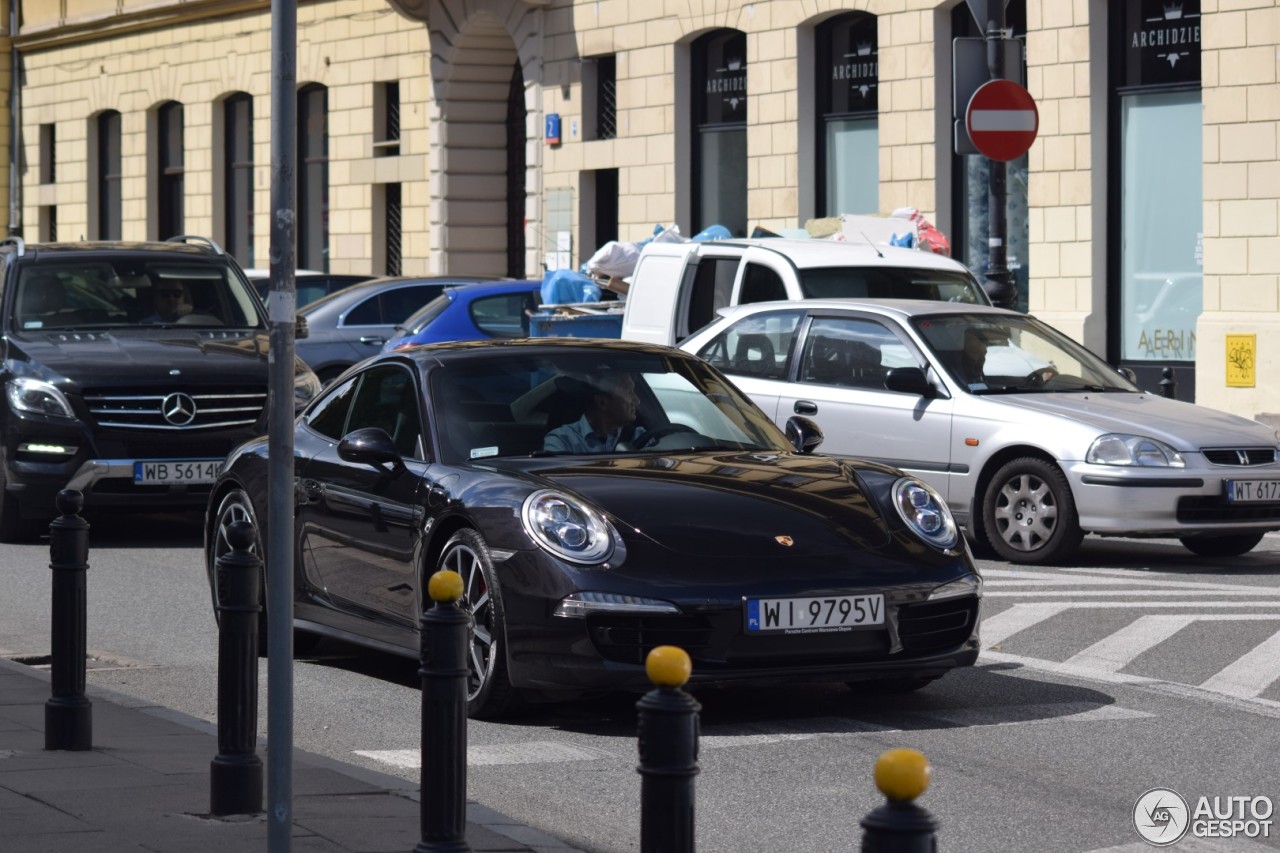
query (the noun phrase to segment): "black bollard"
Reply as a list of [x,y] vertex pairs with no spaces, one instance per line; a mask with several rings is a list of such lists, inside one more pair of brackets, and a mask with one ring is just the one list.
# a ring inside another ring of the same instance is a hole
[[887,802],[868,813],[861,822],[864,832],[861,848],[862,853],[937,853],[936,823],[927,810],[913,803],[928,785],[931,769],[923,754],[913,749],[892,749],[882,754],[876,763],[874,772],[876,785],[887,798]]
[[216,560],[219,621],[217,705],[218,753],[211,763],[211,816],[261,813],[263,798],[263,765],[256,752],[258,705],[258,622],[261,609],[261,560],[250,549],[255,537],[251,523],[242,520],[231,523],[226,536],[232,550]]
[[51,624],[51,697],[45,705],[45,749],[84,751],[92,749],[92,705],[85,695],[87,644],[87,607],[86,584],[89,524],[78,515],[84,504],[84,497],[79,491],[67,489],[59,492],[54,502],[60,514],[50,525],[50,567],[52,573]]
[[1165,366],[1162,370],[1162,378],[1159,383],[1161,397],[1172,399],[1176,399],[1176,381],[1174,377],[1174,368]]
[[467,853],[470,849],[465,838],[468,660],[471,618],[458,604],[464,589],[462,578],[455,571],[440,570],[434,573],[428,582],[428,593],[435,604],[421,616],[420,624],[422,696],[420,826],[421,838],[413,853]]
[[646,673],[656,686],[637,702],[639,765],[636,770],[641,774],[641,853],[692,853],[695,848],[694,778],[699,773],[698,756],[699,703],[682,689],[691,672],[691,661],[684,650],[674,646],[657,646],[646,657]]

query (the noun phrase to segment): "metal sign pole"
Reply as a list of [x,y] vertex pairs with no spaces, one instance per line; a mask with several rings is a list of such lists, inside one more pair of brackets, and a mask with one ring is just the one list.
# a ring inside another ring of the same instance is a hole
[[[1017,301],[1011,273],[1007,267],[1007,162],[988,158],[989,174],[989,199],[988,212],[989,234],[989,251],[986,289],[997,306],[1011,308]],[[985,30],[988,68],[991,80],[1005,80],[1005,4],[1000,0],[987,4]]]
[[268,751],[267,772],[268,850],[272,853],[287,853],[291,850],[293,735],[293,543],[294,475],[293,450],[295,327],[295,259],[296,63],[297,0],[272,0],[270,146],[271,170],[270,201],[270,286],[268,303],[270,324],[268,510],[267,538],[268,684]]

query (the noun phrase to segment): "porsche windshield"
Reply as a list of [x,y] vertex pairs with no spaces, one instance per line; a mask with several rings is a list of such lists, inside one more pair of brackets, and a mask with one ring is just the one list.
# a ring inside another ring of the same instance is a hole
[[784,434],[752,403],[700,361],[644,353],[598,350],[547,356],[501,356],[448,363],[433,373],[431,393],[447,461],[456,463],[492,457],[592,453],[640,453],[688,450],[790,450]]

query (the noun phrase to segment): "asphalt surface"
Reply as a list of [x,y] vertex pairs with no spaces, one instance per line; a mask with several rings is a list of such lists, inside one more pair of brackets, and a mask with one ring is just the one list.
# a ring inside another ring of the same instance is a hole
[[[66,850],[90,850],[99,853],[195,853],[266,849],[269,829],[264,813],[211,817],[211,760],[219,754],[216,727],[191,717],[100,688],[88,688],[91,750],[46,749],[45,714],[51,691],[48,673],[0,658],[0,823],[5,853],[47,853]],[[294,751],[291,848],[302,853],[409,851],[424,839],[436,843],[458,839],[422,835],[418,788],[396,777],[360,769],[322,756]],[[572,853],[574,848],[473,802],[467,804],[465,843],[473,851],[489,853]]]

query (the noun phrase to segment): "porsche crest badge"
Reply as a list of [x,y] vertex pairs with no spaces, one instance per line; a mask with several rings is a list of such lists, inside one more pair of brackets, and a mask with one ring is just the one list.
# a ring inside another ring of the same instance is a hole
[[791,547],[794,543],[793,537],[786,535],[779,535],[774,537],[776,542],[785,547]]

